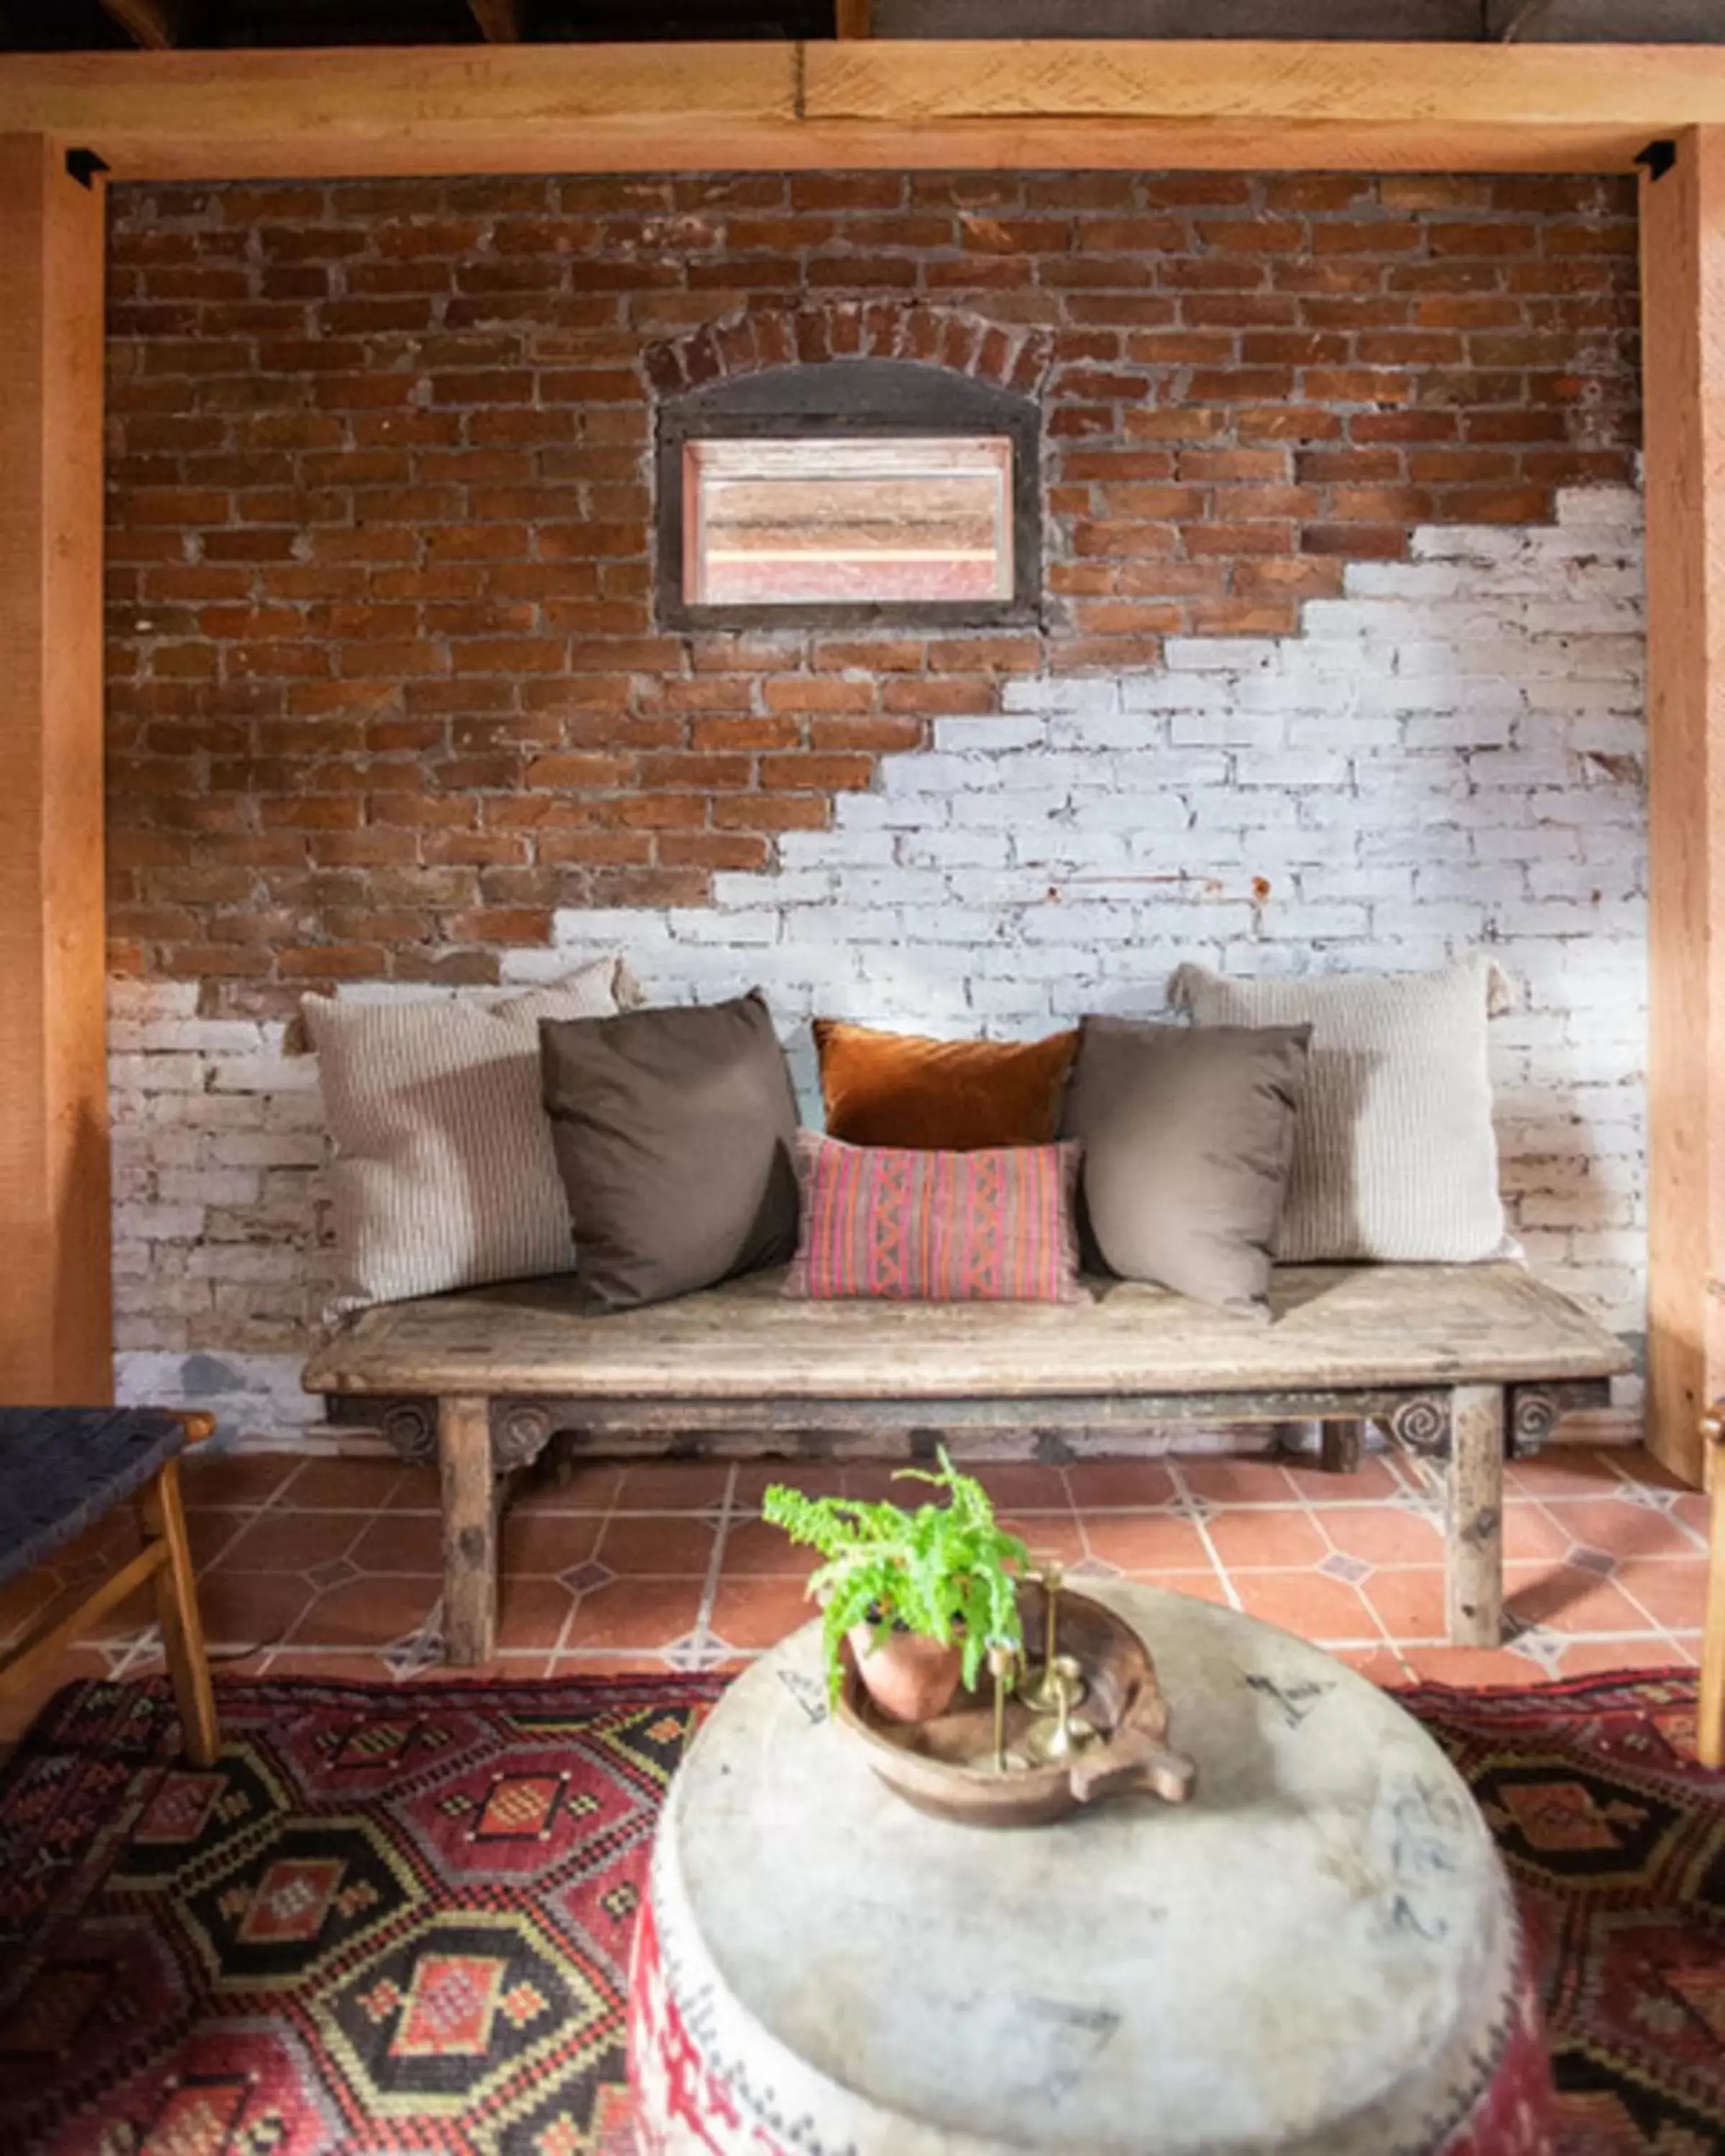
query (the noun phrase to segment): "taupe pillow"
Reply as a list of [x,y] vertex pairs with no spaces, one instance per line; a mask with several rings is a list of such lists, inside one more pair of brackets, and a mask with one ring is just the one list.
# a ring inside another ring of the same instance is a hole
[[643,1009],[607,1019],[547,1023],[541,1027],[543,1096],[574,1234],[579,1301],[591,1312],[619,1311],[672,1297],[792,1257],[798,1236],[798,1187],[793,1153],[798,1114],[788,1067],[764,999],[757,992],[716,1006]]
[[1081,1187],[1088,1230],[1104,1266],[1123,1277],[1159,1284],[1205,1303],[1265,1317],[1274,1240],[1288,1176],[1309,1029],[1301,1027],[1199,1030],[1106,1017],[1086,1018],[1064,1108],[1063,1135],[1083,1144]]
[[1473,1262],[1510,1254],[1500,1195],[1487,1050],[1487,1017],[1507,998],[1507,981],[1491,960],[1478,955],[1430,973],[1383,977],[1343,975],[1235,981],[1188,964],[1170,982],[1170,1000],[1189,1009],[1198,1027],[1310,1024],[1312,1038],[1287,1201],[1275,1250],[1281,1261]]
[[568,1271],[572,1266],[568,1213],[540,1098],[537,1024],[542,1018],[572,1019],[616,1011],[621,968],[607,959],[547,988],[486,1003],[470,997],[377,1004],[306,994],[300,1007],[318,1061],[321,1091],[336,1153],[331,1174],[338,1281],[330,1314],[503,1280]]

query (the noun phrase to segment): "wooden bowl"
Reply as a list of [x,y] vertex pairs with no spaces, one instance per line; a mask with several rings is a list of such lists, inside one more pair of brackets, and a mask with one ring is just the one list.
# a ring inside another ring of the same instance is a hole
[[[1165,1744],[1169,1715],[1145,1643],[1127,1622],[1101,1603],[1064,1588],[1059,1599],[1056,1650],[1080,1663],[1089,1690],[1074,1719],[1100,1732],[1099,1738],[1064,1762],[1010,1766],[1003,1774],[993,1765],[993,1715],[991,1681],[984,1673],[978,1693],[961,1693],[959,1704],[939,1717],[918,1724],[894,1723],[879,1712],[864,1687],[847,1641],[837,1718],[839,1727],[866,1746],[872,1769],[892,1790],[919,1810],[958,1823],[1001,1827],[1045,1825],[1095,1801],[1128,1793],[1147,1793],[1174,1804],[1189,1797],[1196,1773],[1193,1763]],[[1042,1588],[1027,1582],[1019,1594],[1025,1640],[1040,1645],[1046,1618]],[[1006,1745],[1010,1756],[1039,1717],[1014,1697],[1006,1702]]]

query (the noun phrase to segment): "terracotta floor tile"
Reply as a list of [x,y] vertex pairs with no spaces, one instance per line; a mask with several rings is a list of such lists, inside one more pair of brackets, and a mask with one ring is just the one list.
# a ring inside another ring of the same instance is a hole
[[1412,1673],[1399,1650],[1389,1647],[1344,1648],[1336,1649],[1336,1658],[1380,1686],[1393,1689],[1409,1683]]
[[1359,1469],[1353,1474],[1331,1474],[1316,1462],[1284,1460],[1281,1463],[1298,1492],[1313,1505],[1386,1502],[1400,1494],[1405,1486],[1387,1456],[1372,1454],[1363,1459]]
[[187,1532],[194,1563],[200,1569],[218,1559],[238,1537],[258,1516],[253,1511],[213,1508],[187,1512]]
[[662,1679],[668,1672],[664,1655],[654,1650],[608,1650],[588,1649],[560,1653],[553,1660],[552,1674],[559,1679],[644,1676]]
[[1177,1495],[1173,1474],[1162,1460],[1079,1460],[1064,1471],[1073,1505],[1082,1512],[1158,1507],[1169,1503]]
[[533,1471],[519,1478],[511,1501],[512,1510],[603,1513],[611,1509],[623,1486],[624,1470],[619,1463],[583,1461],[571,1466],[561,1481],[548,1472]]
[[631,1512],[697,1512],[717,1504],[725,1497],[731,1474],[730,1463],[722,1461],[644,1461],[627,1466],[615,1502],[617,1509]]
[[390,1511],[440,1512],[441,1499],[439,1471],[434,1464],[403,1464],[398,1471],[399,1479],[386,1501]]
[[1609,1580],[1584,1570],[1565,1565],[1527,1567],[1512,1564],[1506,1568],[1507,1603],[1517,1618],[1558,1633],[1630,1633],[1653,1629],[1652,1621]]
[[1290,1505],[1297,1495],[1293,1481],[1280,1465],[1268,1460],[1217,1458],[1178,1460],[1177,1476],[1192,1494],[1223,1505]]
[[218,1565],[198,1582],[198,1599],[206,1638],[213,1648],[254,1647],[281,1643],[290,1635],[313,1599],[315,1591],[309,1581],[297,1573],[264,1572],[250,1567],[232,1569]]
[[1245,1613],[1321,1645],[1331,1641],[1377,1642],[1381,1634],[1368,1606],[1352,1584],[1309,1571],[1262,1571],[1230,1575]]
[[1430,1517],[1395,1507],[1363,1506],[1357,1507],[1334,1507],[1318,1510],[1323,1532],[1338,1552],[1378,1567],[1441,1563],[1444,1539],[1440,1524]]
[[[347,1552],[349,1560],[367,1572],[436,1573],[443,1569],[442,1521],[438,1514],[385,1512],[367,1524]],[[305,1516],[309,1519],[329,1520],[341,1516],[316,1514]]]
[[1197,1527],[1189,1521],[1169,1514],[1116,1513],[1090,1516],[1083,1522],[1083,1534],[1089,1554],[1127,1573],[1214,1571],[1208,1548]]
[[301,1571],[347,1555],[366,1525],[366,1517],[361,1513],[305,1512],[275,1507],[257,1515],[223,1553],[222,1565],[233,1570]]
[[397,1461],[369,1457],[333,1457],[308,1460],[275,1502],[300,1509],[313,1508],[372,1511],[389,1503],[403,1487],[408,1471]]
[[594,1553],[598,1561],[616,1573],[695,1575],[704,1578],[711,1562],[716,1538],[716,1529],[701,1518],[677,1514],[634,1516],[613,1514],[604,1524]]
[[1638,1444],[1633,1446],[1615,1450],[1609,1455],[1632,1479],[1649,1487],[1681,1491],[1691,1486],[1653,1456],[1644,1445]]
[[1703,1546],[1682,1521],[1625,1496],[1569,1498],[1554,1496],[1547,1502],[1547,1510],[1559,1529],[1568,1532],[1573,1543],[1593,1548],[1621,1558],[1661,1553],[1686,1556],[1699,1554]]
[[501,1585],[497,1642],[500,1650],[534,1650],[550,1652],[558,1647],[577,1598],[557,1579],[524,1576],[504,1579]]
[[277,1650],[269,1659],[268,1675],[274,1678],[291,1678],[394,1686],[403,1680],[382,1658],[367,1650],[299,1648],[290,1646]]
[[923,1502],[927,1486],[899,1477],[901,1468],[926,1466],[931,1463],[902,1461],[875,1463],[850,1463],[844,1471],[845,1495],[870,1502],[891,1502],[902,1506]]
[[1512,1492],[1537,1496],[1601,1495],[1620,1487],[1624,1479],[1613,1459],[1627,1460],[1627,1455],[1616,1455],[1595,1449],[1554,1445],[1530,1458],[1509,1460],[1506,1465],[1506,1485]]
[[1417,1680],[1439,1682],[1457,1687],[1524,1686],[1544,1681],[1544,1671],[1533,1658],[1509,1648],[1486,1649],[1442,1645],[1408,1646],[1401,1651]]
[[356,1646],[379,1651],[418,1630],[443,1593],[441,1576],[373,1575],[330,1589],[307,1607],[290,1636],[295,1646]]
[[[1028,1461],[979,1465],[961,1461],[955,1463],[980,1481],[998,1510],[1016,1513],[1054,1512],[1069,1513],[1072,1507],[1063,1473],[1060,1467]],[[927,1497],[937,1493],[925,1491]]]
[[11,1640],[49,1609],[63,1590],[57,1574],[46,1567],[39,1567],[0,1585],[0,1640]]
[[822,1461],[775,1459],[739,1462],[737,1466],[732,1501],[734,1507],[752,1510],[758,1507],[765,1489],[774,1485],[787,1485],[809,1496],[835,1496],[845,1495],[844,1468],[835,1464]]
[[303,1455],[291,1453],[218,1453],[196,1447],[183,1455],[182,1474],[182,1494],[187,1507],[244,1507],[264,1503],[277,1495],[289,1479],[305,1464]]
[[622,1578],[581,1595],[563,1643],[566,1648],[596,1648],[609,1650],[662,1648],[694,1631],[699,1618],[701,1599],[701,1582],[685,1578]]
[[1033,1566],[1051,1562],[1068,1568],[1081,1562],[1087,1552],[1079,1521],[1072,1514],[1027,1512],[1020,1514],[1004,1513],[999,1516],[999,1522],[1006,1531],[1018,1535],[1028,1546]]
[[1509,1497],[1504,1506],[1504,1548],[1506,1561],[1562,1560],[1575,1540],[1554,1516],[1537,1501]]
[[1704,1543],[1709,1533],[1711,1498],[1703,1493],[1691,1491],[1679,1494],[1672,1500],[1672,1513],[1694,1530]]
[[1579,1640],[1565,1644],[1558,1655],[1555,1674],[1563,1678],[1604,1674],[1657,1666],[1673,1666],[1673,1654],[1663,1640],[1657,1641],[1621,1640],[1609,1641]]
[[1153,1571],[1122,1573],[1123,1582],[1209,1603],[1221,1607],[1232,1607],[1226,1584],[1214,1569],[1206,1572],[1189,1571]]
[[1361,1593],[1378,1617],[1387,1635],[1397,1641],[1442,1640],[1447,1633],[1445,1577],[1441,1566],[1416,1568],[1397,1566],[1375,1569],[1361,1584]]
[[[517,1572],[526,1574],[555,1575],[578,1567],[595,1554],[604,1527],[601,1519],[593,1515],[534,1512],[509,1513],[502,1522],[501,1563],[503,1576]],[[623,1523],[626,1527],[672,1526],[680,1532],[690,1523],[639,1522]],[[614,1571],[626,1568],[613,1564]]]
[[1615,1582],[1663,1627],[1673,1631],[1699,1630],[1703,1621],[1708,1560],[1703,1556],[1657,1558],[1629,1559],[1612,1575]]
[[722,1570],[723,1577],[783,1575],[804,1578],[821,1561],[817,1551],[794,1544],[781,1529],[756,1517],[732,1519],[726,1529]]
[[1219,1562],[1230,1572],[1237,1568],[1289,1568],[1318,1564],[1331,1553],[1314,1514],[1299,1508],[1261,1508],[1222,1512],[1208,1521],[1208,1531]]
[[711,1631],[732,1649],[760,1649],[768,1647],[810,1620],[815,1614],[798,1581],[773,1578],[721,1579],[709,1620]]

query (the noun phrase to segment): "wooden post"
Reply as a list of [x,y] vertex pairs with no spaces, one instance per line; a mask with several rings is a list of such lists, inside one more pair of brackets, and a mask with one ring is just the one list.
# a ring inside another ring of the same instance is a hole
[[1648,1443],[1661,1461],[1692,1483],[1702,1481],[1701,1414],[1725,1385],[1725,128],[1694,129],[1679,138],[1674,167],[1640,184],[1648,589],[1650,942]]
[[446,1661],[458,1666],[472,1666],[489,1661],[495,1650],[497,1599],[496,1510],[491,1453],[489,1403],[485,1398],[457,1396],[442,1399],[439,1412],[439,1441],[444,1544],[444,1636]]
[[0,1234],[5,1242],[6,1294],[0,1300],[0,1403],[102,1404],[111,1398],[108,1139],[104,1014],[101,614],[104,206],[99,177],[85,187],[69,174],[60,145],[44,136],[0,136]]
[[1709,1550],[1697,1719],[1697,1755],[1702,1766],[1716,1768],[1725,1767],[1725,1420],[1715,1414],[1703,1418],[1701,1433],[1706,1448],[1711,1491]]
[[1445,1518],[1446,1614],[1449,1641],[1453,1645],[1495,1647],[1502,1644],[1503,1588],[1502,1558],[1502,1497],[1505,1433],[1505,1394],[1502,1386],[1481,1385],[1455,1387],[1451,1395],[1450,1456],[1446,1479]]

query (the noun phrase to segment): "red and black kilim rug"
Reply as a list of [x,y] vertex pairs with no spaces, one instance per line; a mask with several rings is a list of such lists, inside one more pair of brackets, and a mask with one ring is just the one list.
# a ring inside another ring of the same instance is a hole
[[[625,1963],[662,1791],[719,1681],[670,1678],[528,1685],[419,1684],[398,1691],[295,1681],[223,1686],[223,1759],[208,1775],[173,1763],[171,1707],[157,1687],[80,1685],[57,1699],[0,1777],[0,2148],[9,2156],[624,2156],[630,2148],[624,2067]],[[1725,2149],[1725,1779],[1693,1763],[1694,1680],[1681,1675],[1580,1680],[1517,1693],[1476,1694],[1430,1686],[1403,1697],[1454,1758],[1492,1823],[1519,1891],[1540,1969],[1564,2122],[1561,2156],[1712,2156]]]

